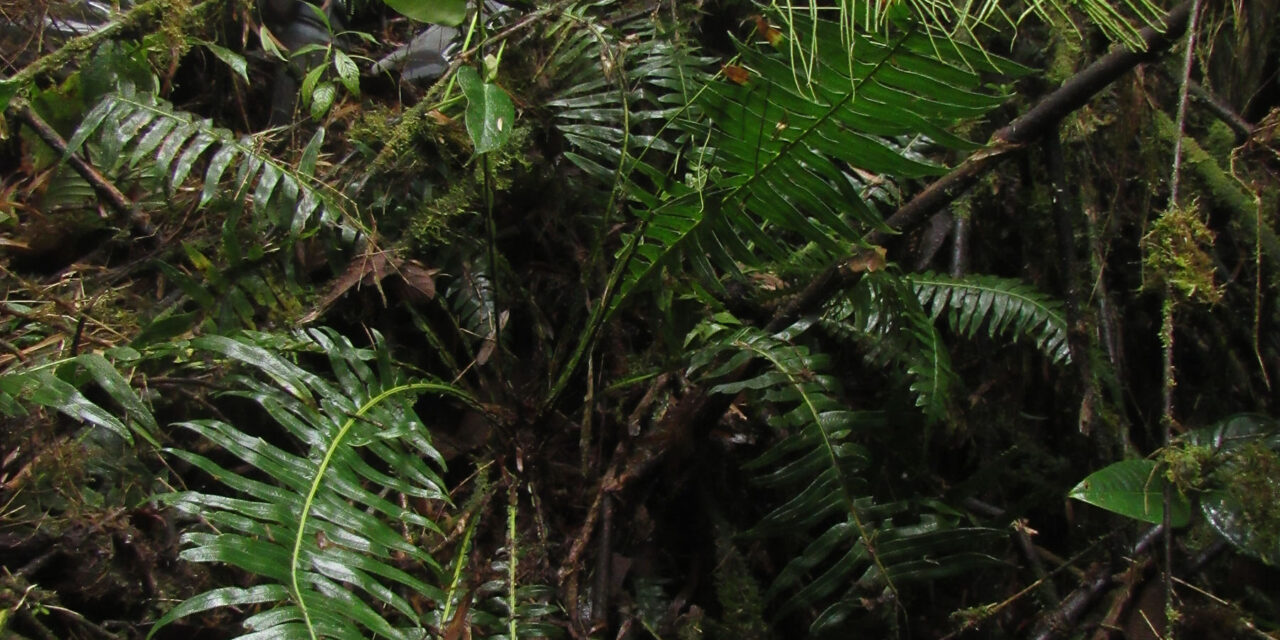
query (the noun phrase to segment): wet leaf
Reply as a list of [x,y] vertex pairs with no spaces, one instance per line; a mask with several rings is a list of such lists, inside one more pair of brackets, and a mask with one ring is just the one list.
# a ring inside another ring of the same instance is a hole
[[460,24],[465,16],[466,6],[465,0],[384,0],[384,4],[405,16],[418,21],[451,26],[456,26]]
[[466,126],[477,154],[487,153],[497,149],[509,139],[515,118],[514,107],[506,93],[499,87],[491,83],[484,83],[475,69],[464,67],[458,72],[458,80],[468,101],[465,118]]
[[[1162,471],[1157,469],[1157,462],[1150,460],[1125,460],[1111,465],[1091,474],[1068,493],[1070,497],[1140,521],[1156,524],[1163,523],[1163,493],[1166,482]],[[1174,491],[1171,520],[1174,527],[1186,526],[1190,519],[1190,504],[1186,497]]]

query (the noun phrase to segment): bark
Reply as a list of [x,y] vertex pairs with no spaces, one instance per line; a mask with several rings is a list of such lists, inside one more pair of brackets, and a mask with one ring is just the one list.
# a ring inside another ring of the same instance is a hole
[[[886,222],[893,230],[902,231],[913,227],[954,200],[996,164],[1024,146],[1035,141],[1057,125],[1066,116],[1085,105],[1092,97],[1141,63],[1152,60],[1175,42],[1187,25],[1192,2],[1183,2],[1165,16],[1166,30],[1162,33],[1148,28],[1141,31],[1146,50],[1139,52],[1119,47],[1081,71],[1043,99],[1029,111],[994,133],[988,146],[967,159],[948,174],[935,182],[892,215]],[[869,237],[877,245],[887,239],[887,233],[876,232]]]

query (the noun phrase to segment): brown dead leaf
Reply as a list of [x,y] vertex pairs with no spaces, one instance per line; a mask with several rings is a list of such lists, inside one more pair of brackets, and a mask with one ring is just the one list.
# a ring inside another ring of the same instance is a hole
[[341,297],[348,291],[360,284],[379,284],[382,279],[399,267],[401,260],[371,246],[364,253],[352,260],[342,274],[333,280],[314,308],[299,321],[303,324],[308,324],[321,316]]
[[436,292],[434,277],[441,270],[437,268],[429,268],[415,260],[408,260],[400,266],[400,274],[408,288],[421,294],[428,300],[434,299]]
[[779,30],[768,23],[767,19],[762,15],[754,15],[756,26],[756,31],[762,37],[773,47],[778,47],[783,37]]
[[743,67],[735,65],[724,65],[723,70],[725,76],[730,80],[740,85],[746,85],[750,78],[750,73]]
[[871,272],[879,271],[885,267],[886,263],[885,257],[886,253],[885,248],[878,246],[869,248],[861,249],[845,261],[843,268],[850,273]]

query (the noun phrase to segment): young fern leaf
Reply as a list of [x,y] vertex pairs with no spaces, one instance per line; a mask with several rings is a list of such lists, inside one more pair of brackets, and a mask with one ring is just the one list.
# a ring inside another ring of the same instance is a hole
[[297,170],[263,152],[251,137],[236,138],[230,131],[216,127],[208,120],[198,120],[190,114],[175,110],[169,103],[125,84],[116,92],[107,94],[85,116],[69,142],[69,150],[74,153],[95,137],[103,142],[101,148],[120,152],[99,159],[99,164],[108,169],[116,168],[126,160],[130,167],[143,166],[144,172],[158,179],[167,191],[178,189],[199,166],[202,159],[209,155],[198,206],[206,206],[220,193],[225,173],[234,164],[239,164],[234,191],[236,199],[248,194],[256,218],[296,239],[319,224],[345,224],[349,221],[340,205],[341,196],[305,171]]
[[[422,619],[402,593],[406,589],[436,602],[444,602],[437,561],[400,531],[407,527],[439,532],[435,522],[384,497],[386,492],[448,502],[438,470],[444,465],[412,407],[411,394],[430,392],[472,403],[468,395],[449,385],[435,382],[402,383],[379,337],[374,350],[359,349],[329,329],[295,333],[290,341],[271,334],[250,334],[240,338],[212,336],[191,341],[190,346],[246,364],[250,373],[231,378],[238,390],[229,393],[256,402],[305,453],[299,455],[219,420],[192,420],[181,424],[255,470],[250,476],[226,468],[211,459],[190,451],[171,449],[168,453],[210,474],[232,492],[225,495],[185,490],[162,497],[164,501],[211,524],[217,533],[191,533],[183,538],[189,546],[180,556],[190,561],[227,563],[259,576],[264,583],[251,589],[218,589],[180,604],[159,620],[152,633],[179,617],[222,606],[253,603],[273,605],[243,621],[248,637],[318,638],[417,637],[440,620],[433,613]],[[282,346],[328,356],[331,380],[291,362],[281,350]],[[403,568],[405,559],[418,565],[413,574]]]
[[906,276],[922,304],[935,319],[945,313],[950,327],[959,334],[971,337],[985,324],[988,336],[1001,335],[1032,340],[1037,348],[1055,364],[1069,364],[1071,360],[1067,336],[1068,326],[1059,303],[1029,286],[1015,280],[983,275],[973,275],[958,279],[938,274],[925,273]]

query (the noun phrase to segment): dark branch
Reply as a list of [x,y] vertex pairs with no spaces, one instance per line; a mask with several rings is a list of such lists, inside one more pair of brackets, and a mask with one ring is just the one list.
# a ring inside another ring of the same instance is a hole
[[[1153,59],[1172,44],[1186,27],[1192,2],[1184,2],[1167,14],[1164,21],[1168,28],[1162,33],[1146,27],[1141,33],[1147,50],[1139,52],[1119,47],[1081,71],[1043,99],[1029,111],[993,134],[989,145],[963,162],[951,172],[931,185],[887,219],[887,225],[899,232],[913,227],[954,200],[996,164],[1017,149],[1040,138],[1069,114],[1084,106],[1092,97],[1138,65]],[[878,244],[886,240],[886,234],[877,232],[870,235],[871,242]]]

